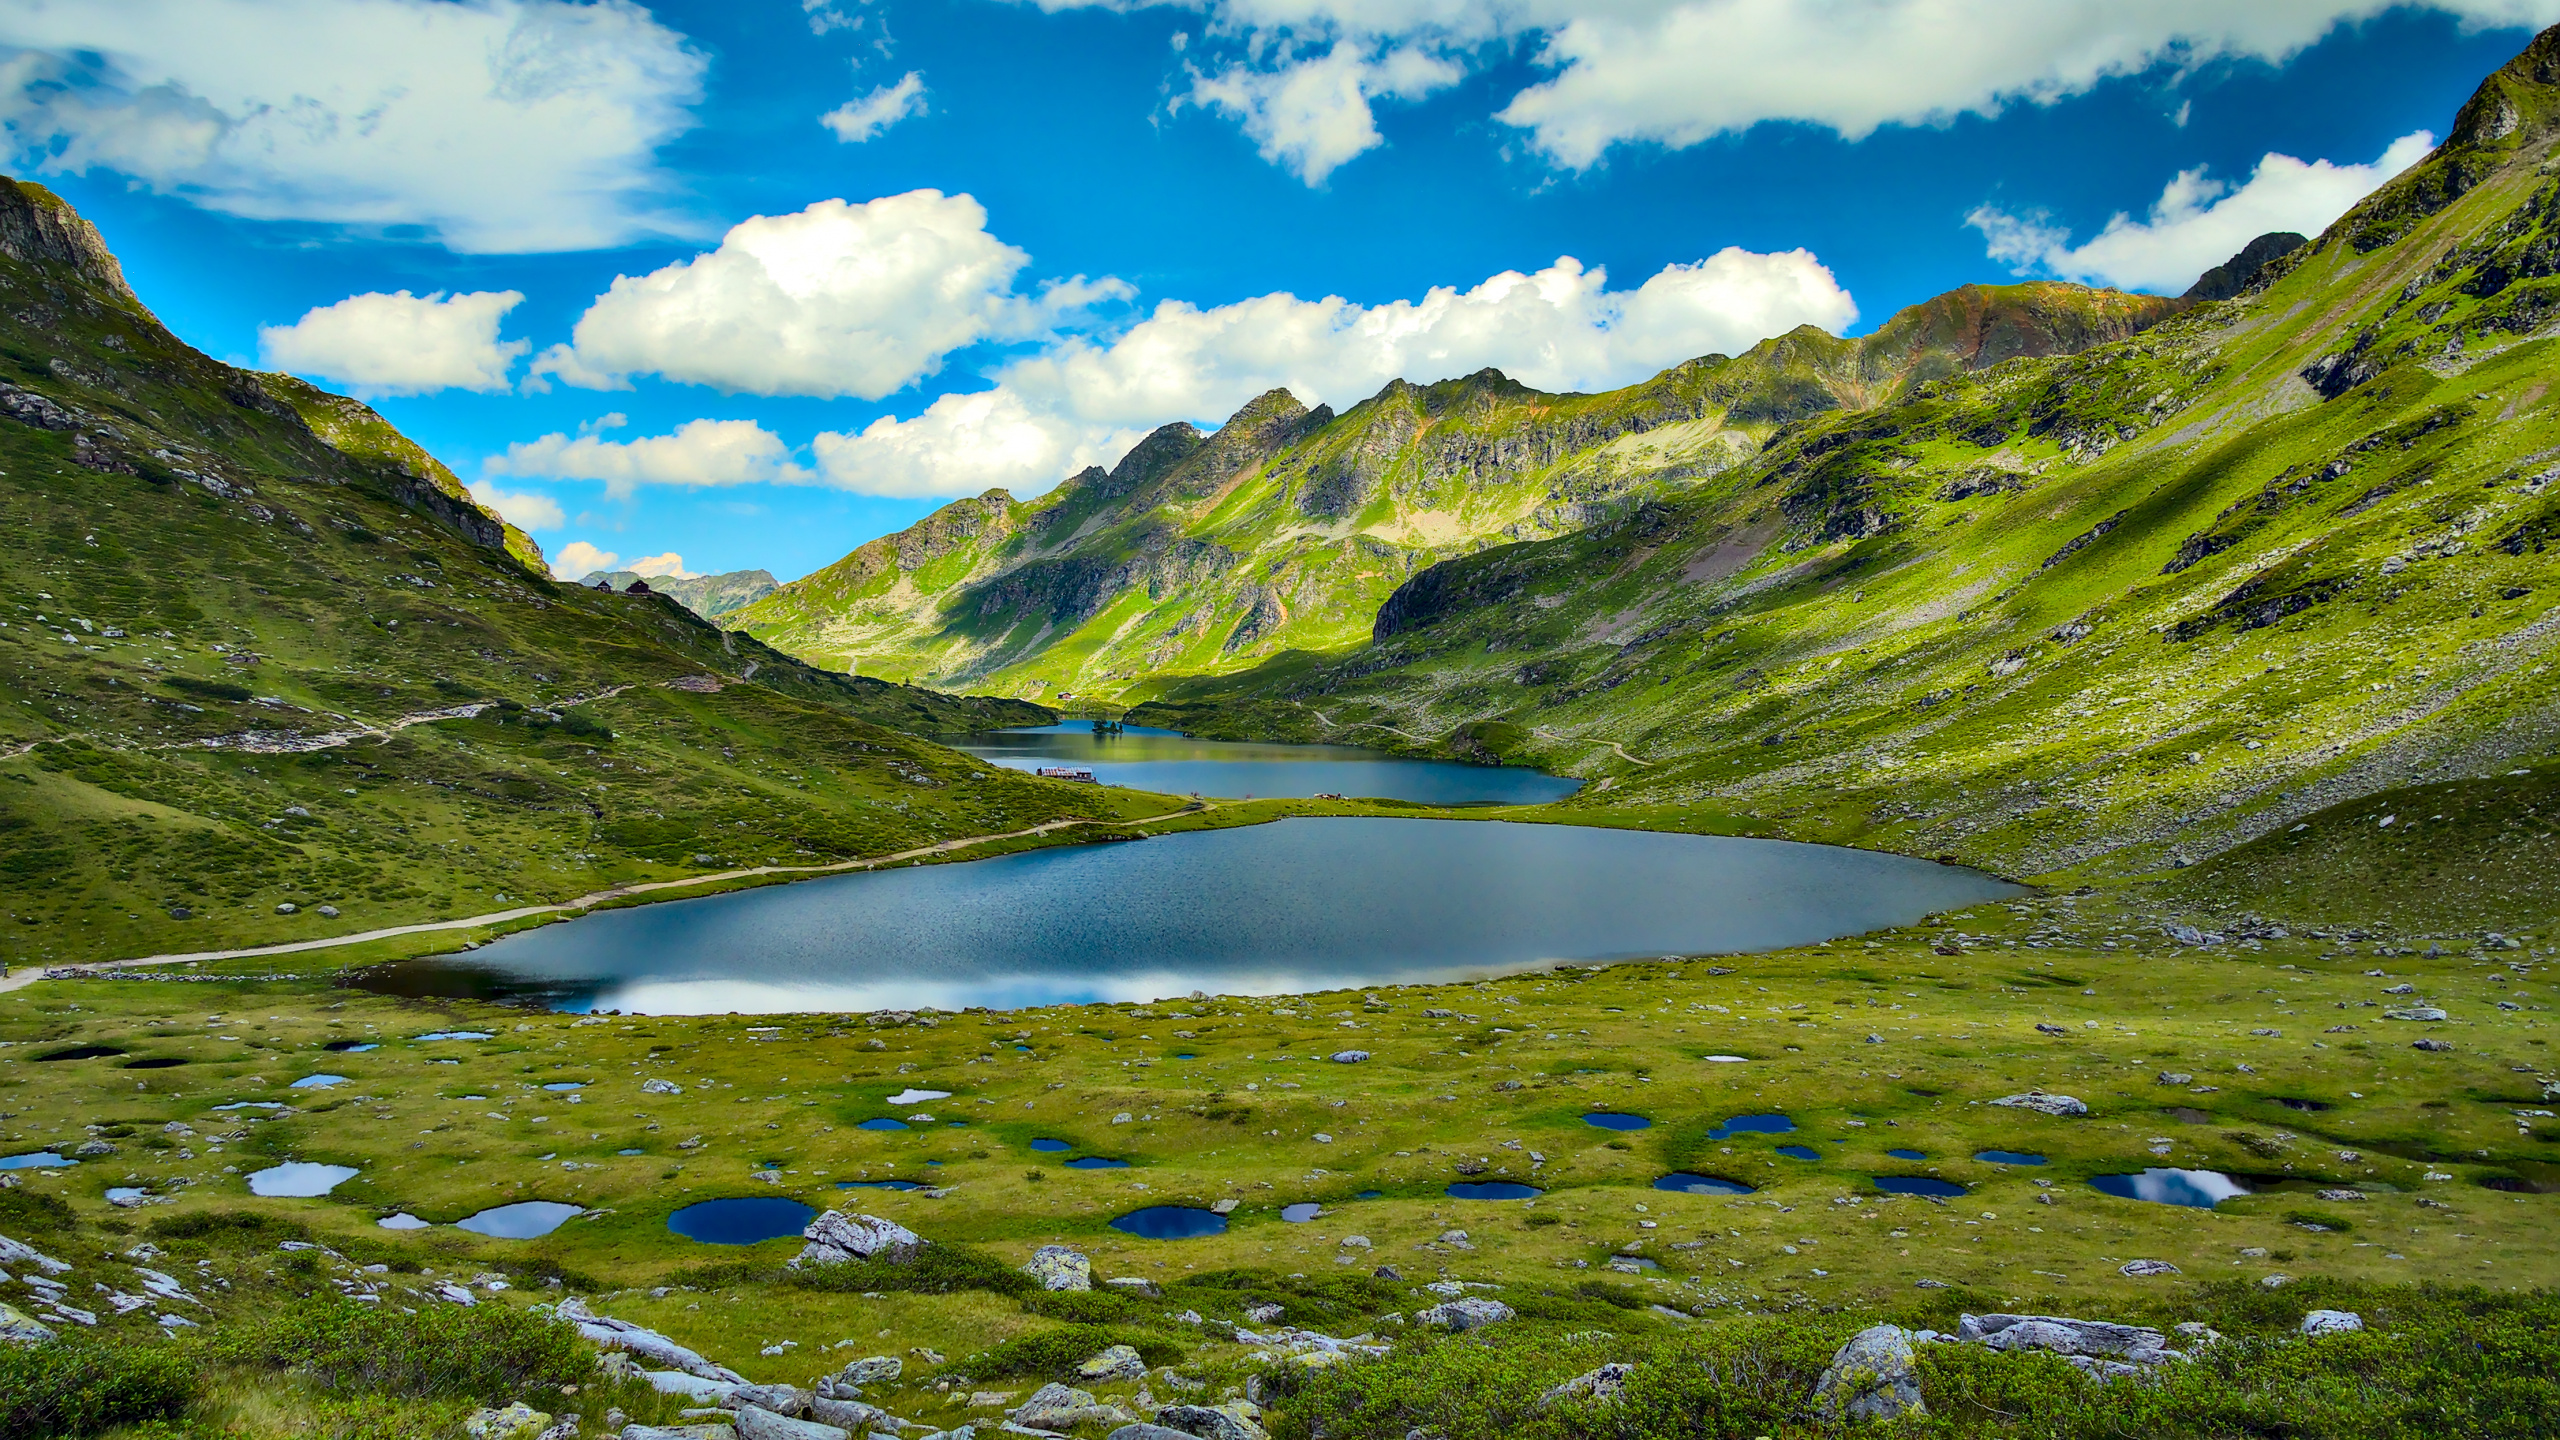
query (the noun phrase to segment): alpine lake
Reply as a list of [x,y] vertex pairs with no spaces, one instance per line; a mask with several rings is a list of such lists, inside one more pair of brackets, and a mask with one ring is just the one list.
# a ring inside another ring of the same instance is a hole
[[[246,1229],[186,1230],[188,1216],[251,1215],[333,1247],[351,1279],[397,1301],[416,1286],[512,1277],[483,1304],[542,1298],[547,1276],[758,1380],[807,1384],[839,1342],[917,1357],[883,1403],[944,1427],[971,1417],[933,1378],[1066,1322],[989,1290],[852,1293],[783,1283],[804,1214],[849,1207],[1018,1265],[1040,1244],[1074,1245],[1105,1276],[1152,1280],[1169,1298],[1128,1312],[1234,1312],[1238,1294],[1188,1277],[1262,1274],[1283,1298],[1334,1277],[1379,1285],[1377,1310],[1432,1304],[1419,1282],[1462,1279],[1565,1325],[1624,1334],[1778,1309],[1963,1307],[2116,1315],[2184,1281],[2126,1267],[2156,1259],[2187,1277],[2385,1285],[2450,1275],[2506,1286],[2560,1279],[2559,1168],[2514,1157],[2515,1063],[2542,1057],[2533,1013],[2492,1008],[2508,976],[2480,961],[2280,937],[2247,954],[2170,943],[2124,892],[2057,893],[1904,856],[1734,836],[1570,824],[1569,781],[1344,750],[1054,729],[965,740],[989,764],[1066,767],[1204,798],[1203,822],[1133,843],[1051,846],[598,912],[431,955],[387,944],[353,958],[208,962],[175,983],[49,982],[0,997],[9,1179],[119,1233],[241,1235],[187,1252],[253,1276],[275,1248]],[[1212,1384],[1243,1384],[1251,1350],[1192,1328],[1167,1337]],[[2454,1021],[2395,1023],[2370,1004],[2405,983]],[[2036,1090],[2079,1097],[2086,1116],[1998,1103]],[[2451,1030],[2457,1049],[2416,1053],[2411,1040]]]

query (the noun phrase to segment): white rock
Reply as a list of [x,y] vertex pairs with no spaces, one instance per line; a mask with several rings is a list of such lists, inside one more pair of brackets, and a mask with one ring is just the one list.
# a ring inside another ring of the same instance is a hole
[[897,1264],[911,1260],[927,1244],[922,1238],[899,1224],[882,1218],[830,1210],[817,1217],[804,1228],[804,1238],[810,1242],[789,1266],[836,1264],[877,1258]]
[[2364,1329],[2364,1324],[2359,1315],[2353,1312],[2322,1309],[2309,1312],[2300,1323],[2299,1332],[2306,1336],[2320,1336],[2360,1331]]
[[2088,1106],[2078,1098],[2032,1090],[2021,1094],[2002,1097],[1989,1102],[1996,1106],[2027,1109],[2051,1116],[2070,1118],[2086,1117],[2089,1113]]

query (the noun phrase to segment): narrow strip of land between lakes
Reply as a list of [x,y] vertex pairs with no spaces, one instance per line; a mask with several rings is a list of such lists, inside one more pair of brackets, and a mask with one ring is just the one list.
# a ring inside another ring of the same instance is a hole
[[559,903],[526,906],[469,917],[385,928],[339,936],[228,950],[179,953],[47,967],[27,966],[0,979],[0,994],[15,990],[42,980],[118,968],[224,960],[299,953],[424,933],[466,929],[544,915],[572,914],[632,896],[743,879],[787,875],[810,877],[863,870],[1004,840],[1027,838],[1078,826],[1101,825],[1129,828],[1219,808],[1219,802],[1201,801],[1166,814],[1128,821],[1081,818],[1051,821],[1017,831],[958,838],[877,857],[812,866],[765,866],[612,887]]

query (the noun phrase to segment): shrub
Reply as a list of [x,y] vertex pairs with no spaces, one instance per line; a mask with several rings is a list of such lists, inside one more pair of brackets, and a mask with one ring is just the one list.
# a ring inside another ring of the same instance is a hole
[[287,1240],[307,1240],[310,1234],[307,1225],[267,1213],[214,1210],[158,1217],[146,1229],[156,1239],[180,1241],[198,1240],[214,1244],[272,1244]]
[[29,1347],[0,1347],[0,1436],[80,1436],[122,1425],[177,1418],[197,1396],[197,1367],[190,1352],[157,1338],[148,1342],[121,1343],[90,1339],[65,1339]]
[[385,1394],[407,1398],[472,1399],[487,1403],[531,1387],[574,1383],[587,1377],[574,1330],[558,1321],[502,1306],[431,1307],[408,1314],[329,1298],[307,1302],[221,1337],[222,1353],[235,1361],[299,1373],[327,1392]]
[[1142,1321],[1148,1317],[1148,1308],[1129,1297],[1114,1292],[1037,1292],[1024,1296],[1021,1307],[1025,1312],[1072,1323],[1094,1325]]
[[938,1243],[928,1245],[909,1261],[861,1260],[833,1265],[811,1266],[782,1272],[781,1280],[795,1288],[839,1293],[875,1291],[939,1294],[974,1289],[1005,1295],[1024,1295],[1037,1287],[1031,1278],[1003,1260],[962,1245]]
[[9,1189],[0,1189],[0,1232],[15,1235],[65,1232],[74,1228],[77,1219],[71,1206],[57,1196],[39,1191],[26,1185]]
[[974,1379],[1019,1376],[1071,1379],[1078,1365],[1114,1345],[1130,1345],[1150,1367],[1178,1363],[1185,1353],[1181,1347],[1151,1333],[1105,1326],[1078,1324],[1010,1340],[965,1359],[958,1368]]

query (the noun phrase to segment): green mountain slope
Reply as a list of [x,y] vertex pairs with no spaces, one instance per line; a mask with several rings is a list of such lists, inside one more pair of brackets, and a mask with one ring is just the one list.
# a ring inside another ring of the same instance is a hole
[[995,491],[950,505],[905,532],[883,538],[723,620],[817,664],[1056,699],[1143,696],[1169,676],[1231,673],[1289,649],[1338,649],[1358,642],[1384,599],[1420,569],[1488,546],[1574,531],[1641,500],[1681,495],[1749,462],[1780,428],[1831,411],[1868,408],[1924,384],[2024,355],[2064,354],[2134,333],[2176,311],[2180,302],[2044,283],[1964,289],[1904,312],[1872,336],[1847,341],[1807,326],[1735,358],[1706,356],[1623,390],[1597,395],[1545,395],[1490,370],[1427,387],[1399,381],[1344,413],[1306,408],[1284,389],[1261,396],[1210,436],[1183,422],[1159,429],[1109,472],[1091,468],[1032,503]]
[[[1607,782],[1583,807],[1744,807],[1783,832],[1960,856],[2017,873],[2140,874],[2293,828],[2383,824],[2358,797],[2526,770],[2555,749],[2553,544],[2560,539],[2560,178],[2560,30],[2483,84],[2440,150],[2305,246],[2265,266],[2242,294],[2070,357],[2026,359],[1922,383],[1869,412],[1826,412],[1783,428],[1754,460],[1581,533],[1500,548],[1423,571],[1380,607],[1369,641],[1343,654],[1286,656],[1239,678],[1190,683],[1143,717],[1218,730],[1334,737],[1560,765]],[[2330,850],[2375,858],[2353,896],[2254,861],[2258,895],[2306,911],[2435,883],[2437,912],[2478,873],[2448,858],[2435,880],[2386,860],[2398,848]],[[2506,820],[2462,823],[2533,850],[2499,870],[2528,878],[2479,900],[2494,920],[2560,909],[2546,824],[2515,799]],[[2451,810],[2432,804],[2394,819],[2403,835]]]
[[858,856],[1093,812],[1106,801],[1075,788],[998,773],[885,727],[938,732],[1050,718],[1020,701],[965,700],[821,671],[706,623],[665,597],[600,593],[551,583],[530,543],[475,505],[451,475],[363,406],[289,379],[227,368],[183,345],[134,298],[94,230],[38,187],[0,183],[0,529],[0,739],[0,961],[17,964],[308,938],[490,910],[714,866]]
[[645,578],[632,571],[592,572],[573,583],[590,589],[601,583],[615,590],[628,590],[636,581],[644,584],[644,590],[664,595],[706,619],[715,619],[774,592],[780,586],[771,573],[762,568],[680,578],[664,577]]

